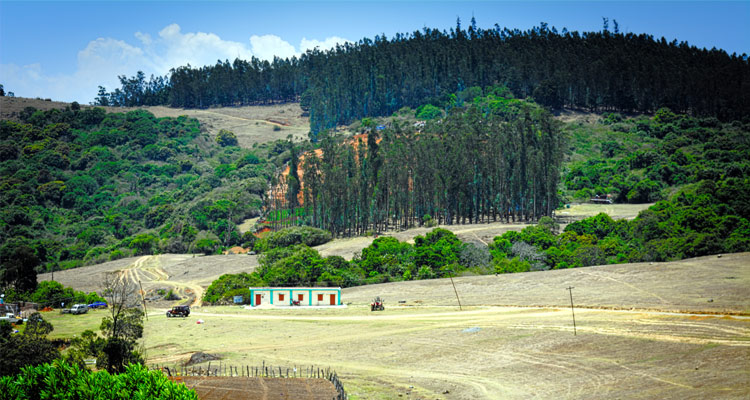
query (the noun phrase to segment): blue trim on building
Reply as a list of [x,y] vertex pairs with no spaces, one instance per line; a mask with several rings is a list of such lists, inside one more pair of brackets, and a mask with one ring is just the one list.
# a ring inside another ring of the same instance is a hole
[[270,295],[269,304],[273,305],[274,295],[279,292],[283,292],[284,294],[289,293],[289,302],[290,306],[294,299],[293,297],[294,291],[308,291],[308,305],[312,307],[312,295],[313,291],[320,292],[333,292],[337,293],[338,300],[336,305],[342,305],[341,296],[341,288],[296,288],[292,287],[290,288],[250,288],[251,306],[255,307],[261,305],[256,303],[256,295],[262,292],[268,292]]

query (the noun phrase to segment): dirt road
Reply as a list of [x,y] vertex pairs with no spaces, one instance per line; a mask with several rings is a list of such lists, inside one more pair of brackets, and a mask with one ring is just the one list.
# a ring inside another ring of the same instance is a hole
[[[78,290],[101,292],[104,275],[109,272],[118,272],[121,279],[127,279],[142,286],[147,298],[155,297],[158,291],[172,291],[180,300],[171,302],[201,306],[203,293],[210,284],[222,274],[227,273],[252,272],[257,266],[257,256],[238,255],[207,256],[183,254],[166,254],[153,256],[144,256],[114,261],[97,265],[56,272],[54,280]],[[51,279],[51,274],[39,274],[39,281]]]

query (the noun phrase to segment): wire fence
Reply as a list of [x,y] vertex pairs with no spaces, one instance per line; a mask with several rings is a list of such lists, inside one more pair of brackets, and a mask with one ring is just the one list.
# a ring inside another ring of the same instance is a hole
[[256,378],[316,378],[325,379],[331,382],[336,389],[337,395],[333,400],[347,400],[348,398],[343,385],[335,370],[313,366],[299,366],[289,367],[273,366],[263,361],[261,365],[253,366],[248,365],[240,366],[232,365],[220,362],[216,363],[209,362],[207,366],[165,365],[156,364],[151,367],[154,370],[159,370],[171,377],[187,376],[243,377]]

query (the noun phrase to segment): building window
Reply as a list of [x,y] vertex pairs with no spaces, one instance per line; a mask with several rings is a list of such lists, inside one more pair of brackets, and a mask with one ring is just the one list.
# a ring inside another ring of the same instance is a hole
[[283,294],[279,294],[279,301],[284,301],[285,295]]
[[317,295],[318,301],[323,301],[323,294],[319,294]]

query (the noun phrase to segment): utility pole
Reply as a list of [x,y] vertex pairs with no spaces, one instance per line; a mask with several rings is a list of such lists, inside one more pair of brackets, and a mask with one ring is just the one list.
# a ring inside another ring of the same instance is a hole
[[140,279],[138,282],[140,289],[140,293],[142,298],[142,302],[144,310],[144,317],[145,315],[146,320],[148,320],[148,316],[146,307],[145,294],[142,288],[142,285]]
[[574,310],[573,300],[572,295],[572,289],[574,289],[574,287],[570,286],[569,287],[565,289],[568,290],[570,295],[571,307],[572,314],[573,318],[574,334],[574,336],[577,336],[576,329],[575,317]]
[[460,299],[455,286],[454,282],[452,278],[452,272],[454,271],[449,271],[449,275],[454,291],[455,294],[459,305],[459,308],[462,312],[462,307],[460,301]]

